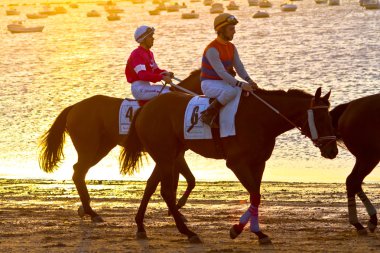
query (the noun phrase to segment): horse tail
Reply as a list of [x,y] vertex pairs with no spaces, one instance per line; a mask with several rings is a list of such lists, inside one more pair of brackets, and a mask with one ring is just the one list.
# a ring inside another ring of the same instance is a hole
[[338,130],[338,123],[341,116],[344,112],[349,104],[350,103],[344,103],[346,104],[341,104],[336,107],[332,110],[331,109],[330,114],[332,121],[332,125],[334,129],[335,134],[338,139],[340,139],[340,136]]
[[133,175],[135,171],[138,171],[142,163],[142,159],[145,155],[141,141],[137,133],[136,128],[136,120],[140,112],[141,108],[136,111],[136,112],[133,118],[125,141],[119,157],[120,169],[120,173],[123,175],[127,174],[129,175]]
[[64,156],[63,151],[63,146],[65,141],[66,123],[67,116],[71,109],[72,109],[73,105],[64,109],[58,116],[48,131],[47,131],[40,137],[40,141],[39,145],[40,149],[39,160],[39,164],[43,171],[50,173],[57,169],[59,163]]

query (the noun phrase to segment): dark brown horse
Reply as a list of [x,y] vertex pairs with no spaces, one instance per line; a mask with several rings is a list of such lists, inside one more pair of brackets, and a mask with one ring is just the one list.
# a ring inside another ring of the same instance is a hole
[[[186,150],[190,149],[205,157],[217,159],[226,159],[227,164],[250,194],[251,205],[247,212],[242,216],[238,225],[234,225],[230,231],[231,238],[236,238],[242,231],[245,225],[251,220],[251,231],[257,235],[261,244],[270,242],[269,237],[260,231],[258,220],[258,207],[260,203],[260,186],[266,162],[271,156],[277,136],[297,126],[307,136],[313,135],[314,143],[320,150],[323,157],[333,159],[337,154],[337,148],[328,110],[330,92],[321,98],[321,91],[319,87],[314,96],[298,90],[282,91],[271,91],[259,90],[254,93],[279,110],[288,121],[278,115],[260,100],[253,96],[242,96],[235,120],[237,135],[232,137],[222,138],[221,143],[224,153],[219,152],[213,140],[185,140],[183,130],[184,126],[183,117],[187,105],[192,96],[179,93],[168,93],[158,97],[151,101],[137,112],[132,122],[122,154],[124,173],[132,173],[139,166],[143,152],[147,151],[156,163],[156,168],[161,178],[161,194],[174,217],[178,230],[183,234],[187,235],[191,242],[200,242],[199,238],[194,232],[190,231],[181,218],[179,210],[175,207],[175,197],[173,189],[175,183],[173,175],[177,174],[175,162]],[[140,224],[139,228],[144,226]]]
[[[85,181],[85,177],[89,169],[95,165],[111,151],[116,145],[123,145],[126,135],[120,135],[118,122],[120,105],[124,99],[98,95],[81,101],[64,109],[57,117],[48,131],[41,137],[39,161],[40,167],[46,172],[53,172],[58,166],[63,157],[63,148],[66,132],[70,136],[78,155],[78,162],[73,166],[74,170],[72,178],[75,184],[82,203],[78,210],[79,216],[90,215],[93,221],[104,221],[90,206],[90,198]],[[183,156],[179,155],[176,162],[176,166],[181,174],[186,178],[188,185],[184,194],[180,199],[178,203],[178,207],[183,206],[195,184],[195,179],[189,169]],[[160,180],[155,168],[152,174],[148,181],[137,217],[138,223],[143,217],[148,203],[151,196],[154,192]],[[177,85],[189,89],[195,92],[200,92],[200,69],[192,72],[190,76]]]
[[362,189],[362,184],[364,179],[376,166],[379,162],[380,158],[380,94],[364,97],[338,106],[331,111],[331,115],[335,131],[338,139],[343,141],[348,150],[355,156],[356,160],[353,170],[347,178],[346,183],[349,217],[349,221],[357,230],[359,234],[367,234],[366,230],[358,220],[356,206],[355,195],[358,195],[365,206],[370,218],[368,222],[368,227],[371,232],[374,232],[378,222],[376,210]]

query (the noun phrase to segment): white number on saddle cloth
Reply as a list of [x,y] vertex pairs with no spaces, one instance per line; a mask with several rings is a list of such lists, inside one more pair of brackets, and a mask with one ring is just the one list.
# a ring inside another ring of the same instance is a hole
[[209,98],[196,96],[190,100],[185,112],[184,123],[184,139],[212,139],[211,128],[200,120],[201,112],[207,109],[209,105]]
[[134,115],[138,108],[140,108],[140,105],[139,105],[137,100],[133,100],[125,99],[122,103],[120,107],[119,114],[119,134],[122,135],[126,135],[128,132]]
[[[207,109],[209,105],[209,98],[202,96],[194,96],[189,102],[185,112],[184,121],[184,139],[212,139],[211,130],[209,126],[205,124],[200,120],[201,112]],[[220,137],[236,136],[235,125],[235,117],[238,107],[240,100],[241,93],[241,89],[237,87],[238,93],[234,100],[229,103],[222,108],[220,114],[219,122],[220,130]]]

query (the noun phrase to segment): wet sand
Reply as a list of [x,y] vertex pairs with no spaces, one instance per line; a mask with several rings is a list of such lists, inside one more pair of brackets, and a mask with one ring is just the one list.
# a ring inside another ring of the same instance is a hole
[[[344,184],[262,183],[262,202],[260,210],[261,229],[271,237],[273,244],[263,246],[258,244],[255,235],[249,232],[248,226],[236,240],[229,239],[229,228],[238,221],[239,217],[248,207],[248,195],[239,183],[233,182],[198,183],[182,212],[189,219],[188,226],[202,238],[203,244],[190,244],[185,236],[179,234],[171,217],[167,216],[167,208],[158,190],[154,195],[148,207],[145,225],[149,239],[140,241],[135,239],[136,228],[134,219],[144,188],[145,182],[109,181],[89,181],[89,190],[92,197],[92,207],[105,219],[105,223],[93,223],[88,216],[82,219],[76,214],[80,203],[74,186],[71,181],[29,180],[16,180],[0,179],[1,204],[0,209],[0,252],[254,252],[258,251],[273,252],[380,252],[380,240],[376,232],[367,236],[358,236],[354,230],[348,223]],[[374,204],[379,209],[380,184],[368,184],[363,187]],[[364,208],[357,199],[359,219],[365,224],[368,218]],[[181,183],[179,189],[180,194],[185,190],[185,184]]]

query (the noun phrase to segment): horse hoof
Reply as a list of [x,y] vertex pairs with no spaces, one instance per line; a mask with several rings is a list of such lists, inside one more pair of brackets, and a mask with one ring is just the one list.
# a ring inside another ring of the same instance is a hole
[[268,237],[264,237],[259,239],[258,240],[260,245],[263,245],[272,244],[271,239]]
[[96,215],[98,216],[91,217],[92,222],[104,222],[104,220],[100,217],[102,216]]
[[194,235],[188,238],[188,239],[190,243],[202,243],[202,242],[198,235]]
[[364,227],[363,229],[357,230],[358,235],[361,236],[366,236],[368,233],[366,229]]
[[77,211],[80,218],[83,218],[85,216],[85,212],[83,206],[81,206],[77,209],[79,210]]
[[230,230],[230,237],[231,239],[235,239],[236,237],[240,235],[243,230],[243,229],[240,228],[240,226],[235,224],[235,225],[232,226]]
[[147,235],[145,231],[141,232],[137,232],[136,235],[136,239],[140,240],[144,240],[148,239]]
[[376,228],[378,226],[369,221],[367,225],[367,226],[370,231],[370,232],[374,233],[374,232]]

